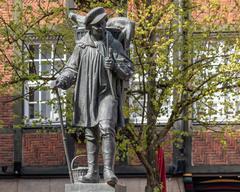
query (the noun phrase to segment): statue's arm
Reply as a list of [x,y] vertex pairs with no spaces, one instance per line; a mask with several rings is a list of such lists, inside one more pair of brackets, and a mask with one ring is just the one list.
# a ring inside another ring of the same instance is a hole
[[123,80],[129,80],[133,74],[134,72],[133,64],[132,62],[126,54],[122,47],[121,43],[117,44],[117,50],[119,50],[115,53],[114,54],[114,58],[115,64],[113,70],[117,77]]
[[76,46],[71,56],[67,62],[67,63],[63,69],[60,74],[57,78],[57,87],[61,88],[66,90],[74,84],[77,76],[78,71],[79,61],[81,53],[81,47],[77,46]]

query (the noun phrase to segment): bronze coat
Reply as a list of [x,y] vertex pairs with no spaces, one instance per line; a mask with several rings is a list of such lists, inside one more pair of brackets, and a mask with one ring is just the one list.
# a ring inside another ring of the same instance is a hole
[[[74,126],[89,127],[95,127],[101,119],[107,118],[115,122],[114,118],[116,118],[118,128],[124,126],[124,118],[122,113],[123,93],[123,82],[129,80],[133,73],[133,67],[132,63],[125,53],[120,42],[112,37],[111,33],[107,31],[108,39],[108,47],[111,47],[113,51],[111,56],[114,61],[114,67],[112,71],[112,79],[111,79],[116,98],[116,102],[112,96],[109,81],[107,73],[104,67],[104,57],[106,57],[108,53],[106,49],[106,41],[100,42],[100,46],[92,40],[90,34],[88,33],[78,42],[72,54],[62,72],[57,79],[60,83],[60,88],[67,89],[76,82],[75,86],[74,101],[74,111],[73,124]],[[114,113],[116,106],[117,108],[117,114]]]

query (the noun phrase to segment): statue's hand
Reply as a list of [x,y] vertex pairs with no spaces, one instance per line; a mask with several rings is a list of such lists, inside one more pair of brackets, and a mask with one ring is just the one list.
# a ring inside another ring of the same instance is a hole
[[114,62],[113,59],[112,59],[109,57],[105,57],[105,60],[104,65],[105,69],[109,70],[113,70],[114,66]]

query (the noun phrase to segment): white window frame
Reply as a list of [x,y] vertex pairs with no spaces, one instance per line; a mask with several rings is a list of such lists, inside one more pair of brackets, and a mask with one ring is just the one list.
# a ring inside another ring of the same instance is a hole
[[[233,93],[229,93],[225,94],[221,92],[217,92],[208,100],[214,104],[211,108],[207,107],[206,108],[206,114],[209,114],[212,108],[216,113],[217,114],[210,115],[203,119],[197,117],[197,113],[193,114],[193,118],[201,121],[208,122],[214,122],[222,124],[227,123],[233,122],[240,121],[240,116],[236,114],[238,114],[240,109],[240,105],[238,101],[240,100],[240,96],[238,95],[233,95]],[[214,73],[216,69],[215,68],[214,66],[218,66],[222,63],[224,63],[229,62],[220,57],[217,57],[219,58],[215,58],[216,62],[211,65],[213,66],[212,70],[205,70],[206,74],[210,72]],[[219,55],[223,55],[224,53],[224,41],[219,41],[220,47],[219,45],[219,49],[215,51]],[[231,113],[225,112],[226,108],[225,109],[224,102],[227,102],[225,101],[231,102],[232,105],[235,110],[231,109]],[[193,105],[194,106],[192,107],[196,109],[197,112],[198,110],[198,102]],[[231,50],[228,50],[229,54],[231,54],[235,52],[232,48]],[[204,51],[201,53],[205,54]],[[201,103],[204,104],[204,102]],[[218,40],[213,40],[216,41]]]
[[[46,83],[43,85],[44,82],[40,80],[36,81],[26,81],[24,85],[24,96],[25,94],[24,103],[24,122],[26,125],[30,125],[30,126],[34,124],[39,125],[52,125],[59,124],[60,122],[58,112],[58,108],[55,104],[50,106],[51,110],[50,113],[49,118],[30,118],[30,109],[29,105],[32,104],[36,104],[40,103],[38,109],[41,115],[42,104],[46,104],[49,102],[47,101],[43,101],[41,96],[43,91],[39,90],[35,90],[38,91],[38,101],[29,101],[29,94],[28,94],[31,87],[36,87],[42,84],[45,88],[50,87],[50,81]],[[24,63],[28,64],[31,62],[37,62],[39,65],[39,75],[42,75],[42,62],[49,62],[50,66],[50,74],[48,75],[43,75],[43,77],[48,77],[54,74],[54,65],[52,65],[56,62],[66,62],[67,58],[67,55],[65,49],[64,52],[63,57],[59,58],[59,56],[54,56],[54,52],[56,44],[54,41],[50,40],[50,41],[46,43],[32,42],[27,44],[27,46],[33,45],[34,46],[39,46],[38,57],[38,59],[32,58],[34,59],[26,59]],[[51,58],[42,58],[42,48],[43,44],[47,44],[51,45]],[[56,99],[56,94],[49,90],[50,91],[49,96],[50,96],[49,100]],[[63,96],[67,93],[61,89],[59,92],[61,96]],[[65,107],[64,104],[63,107]]]

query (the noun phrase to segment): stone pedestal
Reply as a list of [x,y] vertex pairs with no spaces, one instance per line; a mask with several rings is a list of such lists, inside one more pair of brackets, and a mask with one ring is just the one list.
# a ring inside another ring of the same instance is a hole
[[120,185],[116,185],[115,188],[105,183],[78,183],[76,184],[65,184],[65,192],[127,192],[126,186]]

